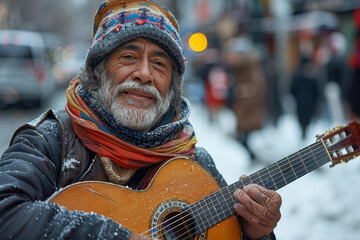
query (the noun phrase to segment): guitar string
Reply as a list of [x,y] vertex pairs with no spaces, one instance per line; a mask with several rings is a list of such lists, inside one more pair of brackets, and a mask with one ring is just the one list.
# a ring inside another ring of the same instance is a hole
[[[188,232],[193,231],[196,227],[187,232],[185,232],[182,234],[176,237],[180,237],[185,234],[188,234]],[[225,214],[223,213],[225,212],[221,212],[220,214],[216,215],[216,217],[220,217],[221,214]],[[325,156],[327,155],[325,151],[323,154]],[[305,160],[308,160],[312,158],[312,157],[308,158]],[[208,222],[212,219],[206,219],[209,220],[206,222],[210,223]],[[259,178],[256,179],[256,180],[257,181]],[[299,166],[297,169],[298,171]],[[300,168],[304,169],[303,167]],[[256,181],[252,182],[255,183],[255,182]],[[215,217],[211,218],[214,219],[214,218]],[[317,152],[316,154],[318,154]],[[314,165],[313,163],[312,165]],[[176,225],[175,227],[177,227]],[[265,184],[264,185],[265,187]]]
[[[279,179],[283,179],[286,177],[283,175],[285,171],[291,169],[292,167],[295,171],[294,166],[293,167],[291,163],[292,161],[294,164],[294,160],[298,160],[299,158],[291,160],[289,159],[299,153],[307,151],[306,155],[305,154],[299,159],[303,159],[303,163],[304,161],[311,159],[316,156],[313,156],[318,154],[322,151],[316,152],[314,152],[320,149],[323,149],[323,145],[321,143],[319,147],[310,150],[312,151],[310,153],[309,150],[311,146],[311,145],[294,154],[290,155],[290,156],[279,161],[269,166],[274,166],[276,163],[279,167],[280,166],[279,164],[286,162],[285,164],[289,164],[289,167],[286,168],[282,170],[283,172],[281,172],[281,170],[272,177],[274,182]],[[141,233],[144,234],[148,232],[152,232],[154,228],[158,229],[155,233],[161,232],[162,231],[158,228],[163,224],[171,221],[178,217],[179,216],[176,216],[181,214],[177,214],[164,222],[161,223],[144,232],[145,233]],[[250,178],[253,175],[250,175],[250,176],[237,182],[237,183],[242,182],[246,179],[250,179],[250,183],[262,183],[264,187],[266,185],[261,179],[261,177],[257,177],[253,179]],[[168,225],[171,226],[177,223],[185,224],[186,222],[191,221],[192,221],[191,217],[189,220],[181,221],[185,218],[179,218],[173,222],[172,222]],[[305,169],[303,165],[300,164],[301,166],[296,167],[295,166],[296,170],[301,169],[301,170]],[[196,226],[184,233],[182,234],[187,234],[188,232],[193,231],[196,227]],[[234,187],[234,184],[222,188],[227,188]],[[315,165],[313,162],[307,167],[312,167]],[[322,142],[319,142],[312,145],[313,146],[317,145]],[[167,231],[163,231],[163,235],[169,232]],[[211,218],[206,220],[208,224],[211,219]],[[229,198],[224,198],[225,201],[229,200]],[[192,207],[192,205],[191,204],[189,207],[190,211]],[[324,153],[325,157],[327,155],[325,151]],[[221,216],[219,214],[215,216],[217,217]],[[175,226],[175,227],[180,226],[180,224],[176,225]],[[307,153],[310,157],[306,157]],[[200,207],[201,210],[205,207]],[[265,168],[260,170],[260,171],[265,169],[267,168]],[[301,174],[302,177],[305,174]],[[224,214],[222,211],[220,214]],[[299,165],[297,162],[296,165]],[[271,177],[271,174],[268,175]],[[260,182],[257,181],[260,179]],[[200,202],[201,200],[197,201]]]
[[[288,157],[289,158],[285,158],[279,161],[280,162],[285,162],[286,159],[288,159],[297,154],[294,154]],[[254,183],[255,183],[261,178],[255,178],[254,180],[250,180]],[[149,230],[145,232],[144,233],[148,232],[155,228],[157,228],[161,225],[158,225]],[[304,149],[297,153],[301,153],[301,151],[306,151],[312,146],[307,147],[309,148]],[[178,216],[175,216],[166,221],[170,221],[177,217]],[[180,219],[172,223],[172,225],[176,223],[177,221],[181,221],[182,220],[180,217]],[[290,163],[290,166],[286,169],[282,170],[284,171],[291,168],[292,167]],[[275,175],[274,176],[283,174],[280,172]],[[312,149],[313,152],[318,150],[319,148],[317,149]],[[230,185],[232,186],[228,186],[225,188],[228,188],[235,185]],[[164,222],[160,223],[162,224],[166,223]],[[312,153],[311,155],[310,153],[310,159],[311,157]],[[305,159],[308,160],[309,160],[309,158]],[[302,166],[301,169],[304,169]],[[264,186],[266,185],[263,182]],[[163,234],[166,233],[168,232],[164,232]],[[315,153],[315,155],[317,154],[319,153]],[[305,156],[304,154],[303,158]],[[297,160],[296,158],[295,160]],[[283,178],[282,176],[281,178]],[[226,198],[225,200],[227,200]],[[183,223],[185,223],[184,221]],[[159,229],[158,231],[160,231]]]
[[[253,180],[253,183],[255,183],[261,178],[257,178]],[[292,156],[297,155],[295,154],[292,155],[287,158],[288,159]],[[286,158],[282,160],[280,161],[285,161],[286,159]],[[164,234],[168,233],[166,232],[166,231],[162,233]],[[313,154],[310,154],[310,159],[312,158],[311,155]],[[190,229],[190,231],[194,230],[194,228],[192,229]],[[172,223],[172,226],[175,222],[176,223],[176,221]],[[318,149],[316,149],[311,150],[314,151]],[[316,156],[319,153],[315,153]],[[306,158],[306,160],[309,160],[309,158]],[[288,169],[292,167],[291,165],[289,168],[288,166]],[[301,167],[301,169],[304,169],[304,167]],[[280,175],[281,172],[277,174],[278,175]],[[183,222],[182,224],[186,223],[187,222]],[[186,234],[187,234],[187,232],[183,233]],[[180,221],[182,220],[180,217]],[[210,220],[212,219],[208,220],[208,223]],[[174,227],[178,226],[180,225],[177,225]],[[263,185],[265,186],[264,182]],[[305,151],[305,150],[306,149],[302,150]],[[305,156],[304,154],[303,158]],[[192,219],[188,220],[191,221],[191,220]],[[162,225],[164,223],[163,221]],[[308,148],[310,148],[309,146]],[[306,150],[308,150],[307,148]],[[297,168],[299,168],[298,166]],[[227,187],[229,187],[228,185]],[[218,214],[217,216],[219,216]],[[160,231],[159,229],[158,231]]]

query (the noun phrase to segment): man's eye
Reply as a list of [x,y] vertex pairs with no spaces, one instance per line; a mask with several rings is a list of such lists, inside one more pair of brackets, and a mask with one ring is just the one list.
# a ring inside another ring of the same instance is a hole
[[128,60],[134,59],[135,58],[131,55],[125,55],[122,57]]
[[165,64],[163,62],[159,61],[157,61],[156,64],[160,66],[165,66]]

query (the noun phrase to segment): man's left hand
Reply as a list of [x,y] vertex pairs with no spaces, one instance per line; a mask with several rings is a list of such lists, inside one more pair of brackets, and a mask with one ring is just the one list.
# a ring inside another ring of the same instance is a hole
[[280,195],[274,191],[266,189],[258,185],[254,184],[246,185],[243,189],[237,189],[234,194],[234,197],[240,202],[235,205],[235,210],[238,215],[242,216],[242,230],[244,234],[248,237],[252,239],[257,239],[272,232],[276,226],[281,217],[280,208],[282,200]]

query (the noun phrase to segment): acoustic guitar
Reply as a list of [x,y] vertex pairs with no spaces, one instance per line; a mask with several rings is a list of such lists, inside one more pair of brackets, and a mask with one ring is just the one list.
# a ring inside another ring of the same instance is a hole
[[216,240],[223,239],[242,239],[242,231],[235,213],[234,206],[236,200],[233,196],[234,191],[251,183],[258,184],[270,190],[276,190],[290,183],[330,161],[332,163],[331,167],[341,162],[346,162],[359,155],[360,151],[359,123],[353,122],[346,126],[336,128],[318,137],[316,142],[289,156],[260,170],[241,180],[221,189],[213,177],[202,167],[195,162],[185,158],[175,158],[169,161],[158,170],[145,190],[134,190],[115,184],[94,181],[80,182],[66,187],[53,196],[50,201],[66,207],[69,210],[79,210],[100,214],[110,218],[136,233],[150,236],[154,239],[195,239],[199,240],[208,239]]

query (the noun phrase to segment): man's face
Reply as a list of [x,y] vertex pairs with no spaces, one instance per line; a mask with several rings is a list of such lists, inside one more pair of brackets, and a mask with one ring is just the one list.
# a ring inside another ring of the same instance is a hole
[[[167,110],[170,104],[172,96],[170,89],[172,69],[172,59],[165,51],[156,44],[149,40],[140,38],[129,42],[123,45],[113,52],[109,59],[107,67],[107,82],[100,87],[103,96],[111,96],[107,104],[116,120],[121,124],[139,131],[145,131],[154,126]],[[102,100],[103,102],[108,100]]]
[[[108,72],[111,79],[112,77],[112,89],[115,90],[118,85],[127,82],[136,82],[144,86],[149,86],[155,88],[159,93],[162,98],[166,97],[169,90],[171,81],[172,61],[171,57],[161,48],[156,44],[149,40],[140,38],[129,42],[121,46],[111,55],[108,64]],[[129,107],[136,108],[152,108],[158,101],[155,96],[151,93],[146,92],[140,89],[124,89],[116,93],[118,100]]]

